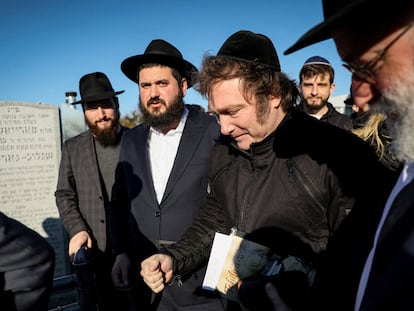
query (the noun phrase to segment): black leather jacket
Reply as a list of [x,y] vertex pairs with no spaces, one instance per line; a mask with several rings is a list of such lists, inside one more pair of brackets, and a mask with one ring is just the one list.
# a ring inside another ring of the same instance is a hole
[[[363,178],[358,179],[357,171],[362,171],[363,161],[349,161],[350,155],[359,150],[359,156],[376,161],[375,156],[369,146],[347,131],[316,119],[300,111],[292,110],[284,119],[274,133],[261,142],[252,145],[249,151],[240,150],[229,140],[217,145],[213,152],[210,170],[208,195],[200,216],[178,243],[167,250],[173,256],[175,274],[186,274],[200,264],[208,259],[211,243],[216,231],[228,233],[232,227],[250,234],[259,231],[266,231],[261,243],[270,245],[277,252],[287,252],[291,255],[299,256],[315,264],[318,257],[325,249],[330,236],[337,228],[346,215],[346,211],[352,207],[355,195],[362,188]],[[288,232],[300,243],[284,246],[278,239],[278,232]]]

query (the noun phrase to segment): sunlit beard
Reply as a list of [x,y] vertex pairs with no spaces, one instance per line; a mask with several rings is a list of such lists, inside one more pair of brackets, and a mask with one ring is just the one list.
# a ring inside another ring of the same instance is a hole
[[308,113],[313,114],[314,114],[318,112],[324,107],[327,105],[327,100],[323,100],[323,98],[319,104],[315,102],[313,103],[308,103],[307,99],[304,103],[307,109]]
[[85,117],[85,120],[89,128],[94,136],[96,140],[104,146],[107,146],[114,145],[118,142],[117,137],[117,132],[119,121],[119,113],[118,116],[114,119],[108,119],[110,122],[110,126],[108,127],[103,128],[99,128],[96,122],[91,122],[87,119]]
[[414,162],[414,72],[409,74],[402,79],[394,80],[392,90],[384,92],[383,97],[376,103],[372,106],[375,111],[385,112],[389,117],[390,134],[393,139],[391,147],[397,158],[404,162]]
[[169,127],[173,123],[181,119],[184,109],[184,105],[183,96],[179,93],[173,100],[168,108],[162,100],[159,101],[166,106],[166,111],[157,115],[150,113],[149,111],[140,99],[140,108],[142,115],[142,121],[149,126],[162,130],[164,128]]

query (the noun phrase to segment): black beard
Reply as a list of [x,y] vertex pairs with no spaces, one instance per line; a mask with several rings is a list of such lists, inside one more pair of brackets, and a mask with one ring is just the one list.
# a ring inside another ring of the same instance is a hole
[[101,144],[106,147],[109,146],[116,145],[118,141],[117,134],[118,127],[119,123],[119,113],[115,119],[110,119],[111,121],[111,125],[109,128],[101,129],[94,123],[91,122],[85,118],[85,120],[89,128],[97,141]]
[[[157,115],[152,114],[146,109],[140,98],[140,108],[142,115],[142,121],[147,125],[157,129],[161,130],[168,127],[173,123],[181,119],[184,109],[184,105],[183,96],[180,94],[175,97],[170,106],[168,106],[165,112],[161,114]],[[160,103],[165,105],[165,101],[161,100],[162,99],[157,99]]]

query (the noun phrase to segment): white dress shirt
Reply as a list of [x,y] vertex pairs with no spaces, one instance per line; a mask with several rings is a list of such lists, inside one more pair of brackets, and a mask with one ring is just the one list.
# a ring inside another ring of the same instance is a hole
[[172,129],[166,135],[151,126],[148,138],[148,144],[150,159],[153,182],[158,202],[159,203],[161,202],[174,162],[180,141],[185,124],[188,114],[188,109],[184,107],[184,113],[176,129]]

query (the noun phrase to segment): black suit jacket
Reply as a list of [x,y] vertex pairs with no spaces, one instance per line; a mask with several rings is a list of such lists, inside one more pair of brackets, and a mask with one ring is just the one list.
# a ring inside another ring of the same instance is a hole
[[[172,169],[167,184],[162,201],[158,203],[154,189],[148,147],[149,126],[142,124],[127,132],[123,138],[115,183],[112,194],[112,236],[114,240],[113,244],[116,253],[128,252],[132,254],[134,265],[139,267],[142,260],[151,255],[160,251],[155,241],[177,241],[198,215],[206,194],[210,154],[220,135],[220,128],[215,118],[188,105],[189,111]],[[194,292],[201,284],[204,276],[204,266],[201,270],[196,272],[184,282],[182,287],[170,286],[165,289],[162,296],[171,295],[170,301],[177,306],[205,303],[204,299],[196,296]]]
[[[114,227],[115,235],[114,248],[117,253],[124,252],[126,246],[125,241],[131,241],[137,254],[142,259],[157,250],[149,243],[142,244],[146,240],[160,240],[175,241],[179,239],[196,217],[206,194],[207,182],[207,176],[212,148],[218,139],[220,134],[219,126],[214,118],[190,106],[189,113],[182,135],[171,173],[169,177],[162,201],[158,203],[153,184],[147,141],[150,127],[142,124],[126,133],[123,139],[112,198],[112,211],[116,219],[123,212],[130,221],[129,232],[123,224]],[[147,246],[146,250],[143,245]]]
[[381,231],[370,275],[360,310],[414,310],[414,181],[411,181],[397,196],[391,208]]
[[[342,224],[329,245],[327,253],[315,279],[314,294],[314,309],[323,310],[353,310],[359,283],[365,262],[372,247],[376,231],[388,197],[400,172],[392,174],[386,183],[376,186],[371,195],[357,201],[356,205]],[[370,274],[360,309],[364,311],[391,310],[414,310],[414,184],[414,180],[398,193],[393,203],[380,234]]]

